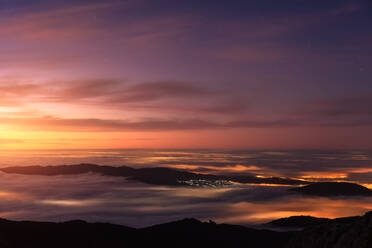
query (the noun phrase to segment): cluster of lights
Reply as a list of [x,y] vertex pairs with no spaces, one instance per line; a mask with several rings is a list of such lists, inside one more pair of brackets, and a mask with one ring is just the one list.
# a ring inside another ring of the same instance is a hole
[[226,180],[208,180],[196,179],[198,180],[193,180],[179,181],[179,183],[184,184],[191,186],[198,187],[224,187],[229,186],[233,184],[233,182]]

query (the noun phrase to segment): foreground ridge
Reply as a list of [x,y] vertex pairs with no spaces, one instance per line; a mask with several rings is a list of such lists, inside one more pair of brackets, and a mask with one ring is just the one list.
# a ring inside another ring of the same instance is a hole
[[290,248],[368,248],[372,247],[372,210],[361,217],[347,218],[342,221],[332,221],[319,225],[314,226],[307,228],[303,231],[298,233],[291,238],[287,247]]
[[[124,226],[105,223],[89,223],[79,220],[69,221],[60,223],[23,221],[11,221],[0,218],[0,247],[9,248],[39,248],[54,247],[58,248],[67,247],[150,247],[228,247],[275,248],[370,248],[372,244],[372,211],[361,216],[333,219],[323,219],[318,223],[313,223],[302,231],[290,232],[280,232],[254,229],[237,225],[217,224],[212,221],[204,222],[191,218],[144,228],[137,229]],[[280,220],[297,221],[296,216]]]
[[140,229],[136,229],[123,226],[104,223],[89,223],[78,220],[59,223],[22,221],[18,222],[1,219],[0,222],[0,247],[5,248],[31,248],[29,247],[47,248],[54,247],[58,248],[67,247],[71,248],[92,247],[193,247],[245,247],[262,248],[284,247],[292,235],[291,233],[283,233],[265,230],[258,230],[240,226],[224,224],[217,224],[213,222],[204,222],[194,219],[187,219]]

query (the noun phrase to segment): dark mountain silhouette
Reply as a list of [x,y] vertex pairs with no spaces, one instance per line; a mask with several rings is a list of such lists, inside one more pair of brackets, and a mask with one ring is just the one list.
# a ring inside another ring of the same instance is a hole
[[212,222],[206,223],[201,222],[195,219],[186,219],[184,220],[141,229],[135,229],[117,225],[96,223],[92,224],[81,221],[72,221],[61,223],[39,222],[19,222],[4,220],[0,220],[0,247],[5,248],[48,248],[53,247],[57,248],[106,247],[187,247],[234,247],[271,248],[273,247],[284,248],[293,233],[284,233],[262,230],[257,230],[239,226],[223,224],[216,224]]
[[258,230],[236,225],[222,224],[217,224],[211,221],[207,222],[201,222],[195,219],[187,219],[170,223],[158,225],[142,229],[141,232],[145,237],[149,237],[154,241],[160,243],[164,243],[164,237],[172,237],[172,239],[176,241],[174,244],[175,248],[182,244],[182,247],[265,247],[285,247],[289,239],[294,234],[290,232],[283,233],[265,230]]
[[28,247],[32,248],[41,247],[94,247],[118,247],[123,244],[125,238],[134,234],[136,230],[128,227],[110,224],[98,223],[90,224],[83,221],[72,221],[61,223],[41,222],[21,221],[19,222],[2,219],[0,221],[0,247],[5,248],[19,248]]
[[301,193],[305,195],[324,196],[372,196],[372,190],[360,185],[352,183],[340,182],[317,182],[319,183],[314,183],[301,187],[290,189],[291,191],[295,191]]
[[298,229],[298,228],[302,229],[303,228],[317,226],[328,223],[337,223],[341,224],[350,223],[355,221],[361,217],[359,216],[347,217],[331,219],[327,218],[320,218],[309,216],[290,216],[292,217],[283,218],[275,220],[274,220],[263,225],[264,226],[268,227],[289,228],[294,228]]
[[[372,211],[363,216],[334,219],[334,220],[291,217],[285,219],[284,223],[297,222],[304,219],[310,226],[301,231],[293,232],[279,232],[254,229],[236,225],[222,224],[217,224],[212,221],[204,222],[194,219],[187,219],[140,229],[105,223],[89,223],[79,220],[57,223],[47,222],[11,221],[0,218],[0,248],[48,248],[53,247],[57,248],[106,247],[173,247],[228,247],[232,248],[239,247],[263,248],[372,248]],[[273,222],[283,224],[283,219]]]
[[307,228],[304,231],[296,233],[290,240],[287,248],[372,248],[372,212],[370,212],[365,215],[360,217],[347,218],[340,222],[336,221],[329,222],[319,225]]
[[265,224],[264,226],[273,227],[277,227],[282,228],[280,227],[291,228],[302,228],[310,226],[319,225],[327,222],[331,219],[325,218],[318,218],[310,216],[292,216],[290,217],[274,220]]
[[125,166],[113,167],[115,166],[103,166],[92,164],[79,164],[77,165],[45,166],[36,166],[12,167],[0,168],[0,171],[7,173],[12,173],[30,175],[46,175],[50,176],[57,175],[66,175],[87,173],[91,172],[98,173],[102,175],[111,176],[125,177],[129,179],[151,184],[160,185],[185,185],[189,186],[208,185],[213,185],[217,186],[227,182],[264,184],[299,185],[307,183],[303,181],[277,177],[267,178],[259,178],[252,175],[242,176],[226,176],[222,175],[200,174],[162,167],[148,168],[141,168],[137,169]]

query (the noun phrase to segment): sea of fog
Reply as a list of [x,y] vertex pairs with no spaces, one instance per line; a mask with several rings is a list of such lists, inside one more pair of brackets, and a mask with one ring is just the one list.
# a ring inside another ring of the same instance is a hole
[[[78,175],[58,176],[41,176],[8,174],[0,172],[0,217],[15,220],[64,221],[74,219],[81,219],[92,222],[108,222],[137,227],[141,227],[191,217],[203,220],[248,225],[256,225],[278,218],[296,215],[308,215],[333,218],[362,214],[372,209],[372,197],[311,197],[288,193],[289,186],[234,184],[221,187],[210,187],[156,186],[127,180],[120,177],[104,176],[92,173]],[[168,167],[200,173],[234,175],[247,174],[262,177],[276,176],[318,181],[348,181],[362,184],[371,188],[372,178],[371,151],[242,151],[216,150],[59,150],[37,151],[10,151],[0,150],[0,167],[35,165],[67,165],[83,163],[91,163],[102,165],[141,167]]]

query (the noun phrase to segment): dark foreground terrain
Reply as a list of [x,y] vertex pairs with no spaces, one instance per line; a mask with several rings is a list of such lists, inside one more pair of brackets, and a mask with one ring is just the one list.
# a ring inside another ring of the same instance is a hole
[[372,247],[372,211],[363,216],[338,219],[323,219],[309,223],[309,218],[296,217],[283,219],[270,224],[291,225],[295,222],[297,226],[301,226],[301,222],[305,222],[302,226],[307,226],[303,231],[291,232],[278,232],[253,229],[241,226],[224,224],[217,224],[213,222],[201,222],[195,219],[187,219],[140,229],[136,229],[118,225],[99,223],[89,223],[82,221],[73,221],[60,223],[16,221],[0,220],[0,247],[4,248],[61,247],[168,247],[216,247],[279,248],[368,248]]
[[320,225],[311,226],[293,236],[289,241],[287,248],[359,248],[368,248],[372,247],[372,212],[368,212],[365,216],[359,217],[342,218],[329,221]]
[[212,222],[204,223],[194,219],[187,219],[179,221],[140,229],[136,229],[117,225],[98,223],[89,223],[81,221],[73,221],[61,223],[35,222],[17,222],[5,220],[0,220],[0,248],[6,248],[10,247],[19,248],[40,248],[53,247],[60,248],[105,247],[258,247],[284,247],[292,235],[291,233],[282,233],[264,230],[260,230],[252,229],[240,226],[221,224],[218,225]]

